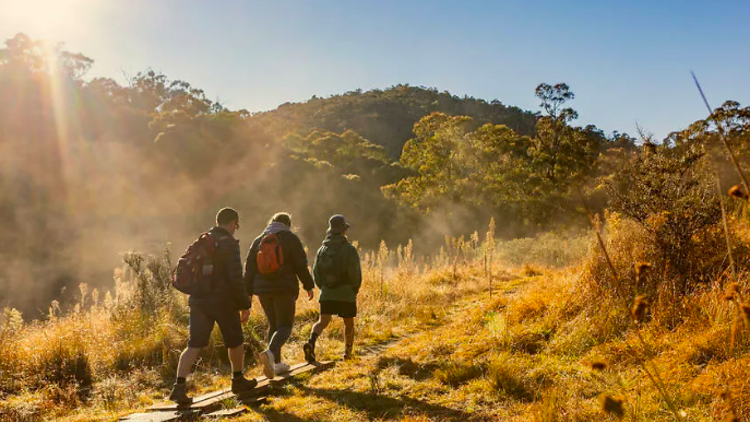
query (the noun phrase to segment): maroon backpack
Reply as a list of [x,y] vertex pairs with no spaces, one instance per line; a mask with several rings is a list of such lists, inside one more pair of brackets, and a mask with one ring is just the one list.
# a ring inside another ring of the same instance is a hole
[[212,237],[207,233],[203,233],[197,240],[192,243],[178,261],[173,274],[172,285],[182,293],[193,294],[210,290],[211,277],[214,268],[213,263],[213,256],[217,248],[218,241]]

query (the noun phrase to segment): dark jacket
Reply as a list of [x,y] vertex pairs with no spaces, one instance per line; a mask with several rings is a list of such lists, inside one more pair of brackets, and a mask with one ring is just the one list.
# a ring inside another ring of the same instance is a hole
[[217,242],[214,258],[214,268],[211,283],[212,287],[210,291],[192,294],[189,298],[189,305],[231,306],[238,310],[249,309],[251,305],[251,300],[245,288],[242,277],[242,267],[239,243],[226,229],[216,226],[208,232]]
[[252,244],[247,256],[244,279],[246,288],[250,295],[273,294],[288,294],[296,297],[299,293],[299,281],[303,284],[305,291],[314,289],[314,283],[308,268],[308,262],[306,253],[300,239],[288,229],[277,233],[282,250],[284,263],[274,276],[265,276],[259,273],[257,265],[257,256],[261,241],[265,233],[257,237]]
[[[315,282],[321,290],[319,301],[331,301],[356,302],[357,295],[361,286],[362,280],[360,261],[356,248],[350,244],[345,236],[340,234],[334,234],[327,236],[317,254],[313,267],[313,275]],[[329,287],[326,282],[326,275],[320,273],[319,256],[332,248],[336,254],[342,254],[336,258],[341,267],[340,270],[336,275],[342,279],[335,282],[335,287]]]

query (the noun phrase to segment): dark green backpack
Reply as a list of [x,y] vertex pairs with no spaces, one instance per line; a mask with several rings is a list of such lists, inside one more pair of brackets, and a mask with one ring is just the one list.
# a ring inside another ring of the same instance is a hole
[[343,260],[344,252],[344,244],[335,248],[327,246],[321,250],[317,257],[318,261],[318,271],[322,279],[321,285],[330,288],[334,288],[346,284],[346,269]]

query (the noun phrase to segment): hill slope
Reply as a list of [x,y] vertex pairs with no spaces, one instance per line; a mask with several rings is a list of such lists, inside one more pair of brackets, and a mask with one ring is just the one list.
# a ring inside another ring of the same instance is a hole
[[391,157],[398,158],[405,142],[413,136],[412,131],[414,124],[426,115],[435,112],[441,112],[451,115],[462,115],[474,118],[477,124],[505,124],[522,135],[533,135],[537,115],[514,106],[507,106],[496,100],[490,102],[466,96],[462,98],[433,88],[417,87],[406,85],[397,85],[385,90],[377,89],[365,92],[359,90],[324,98],[315,97],[303,103],[286,103],[271,111],[258,114],[252,117],[278,137],[294,131],[307,132],[315,128],[338,132],[342,132],[348,129],[355,131],[370,141],[386,148]]

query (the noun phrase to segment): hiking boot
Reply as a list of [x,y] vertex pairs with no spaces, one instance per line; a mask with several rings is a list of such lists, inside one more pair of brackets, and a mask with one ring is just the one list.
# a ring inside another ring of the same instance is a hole
[[261,352],[258,356],[258,360],[263,366],[263,372],[265,376],[269,379],[273,379],[275,377],[274,362],[274,354],[269,350]]
[[282,374],[287,373],[290,371],[290,367],[288,364],[281,362],[274,364],[274,372],[277,374]]
[[258,383],[256,379],[252,378],[253,379],[247,379],[243,377],[232,378],[232,382],[231,391],[235,394],[239,394],[251,390],[256,387]]
[[187,385],[184,383],[177,384],[176,382],[173,387],[168,399],[180,405],[188,405],[192,403],[193,399],[187,396]]
[[352,349],[354,348],[350,345],[349,345],[345,347],[344,360],[348,360],[346,361],[352,360],[354,359],[354,355]]
[[308,342],[303,345],[304,356],[306,361],[310,364],[312,364],[316,362],[315,350],[315,345],[312,343]]

